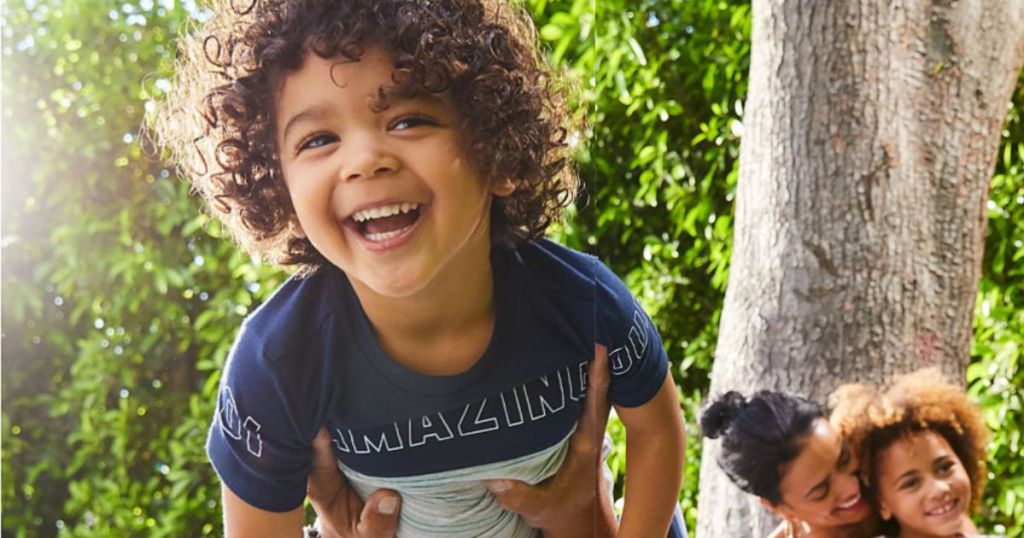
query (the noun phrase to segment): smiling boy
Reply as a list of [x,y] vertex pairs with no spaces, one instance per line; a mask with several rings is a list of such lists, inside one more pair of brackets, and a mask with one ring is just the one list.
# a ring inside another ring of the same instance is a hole
[[200,166],[190,172],[197,188],[244,246],[279,263],[298,267],[297,274],[246,320],[224,369],[217,415],[209,433],[208,453],[224,485],[226,530],[232,536],[279,536],[299,531],[313,439],[322,425],[329,429],[341,470],[363,498],[378,487],[395,489],[403,496],[399,536],[535,536],[538,532],[500,504],[485,486],[487,480],[514,479],[536,484],[557,472],[579,418],[595,343],[607,347],[612,375],[608,394],[627,428],[627,490],[620,536],[663,536],[670,528],[682,471],[683,427],[676,393],[657,331],[621,282],[597,260],[539,237],[572,199],[576,183],[565,155],[568,120],[555,82],[537,53],[535,32],[525,13],[502,2],[277,0],[240,7],[218,2],[201,32],[186,41],[177,83],[181,91],[158,128],[182,161],[198,151]]
[[394,101],[383,111],[377,111],[378,88],[389,85],[394,68],[390,56],[378,45],[369,45],[357,62],[340,62],[308,53],[301,68],[286,78],[278,95],[275,117],[283,120],[277,135],[281,168],[302,233],[327,260],[345,273],[374,329],[382,349],[404,366],[429,375],[453,375],[464,371],[478,358],[491,337],[493,305],[486,298],[493,296],[490,262],[490,208],[492,195],[508,196],[515,187],[511,180],[484,182],[465,154],[458,112],[439,97],[429,94]]

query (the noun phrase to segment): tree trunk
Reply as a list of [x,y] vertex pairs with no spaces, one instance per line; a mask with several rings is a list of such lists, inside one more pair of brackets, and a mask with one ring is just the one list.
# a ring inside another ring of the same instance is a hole
[[[869,2],[802,0],[754,0],[750,83],[743,124],[732,261],[711,384],[712,397],[728,390],[776,389],[824,400],[838,384],[855,380],[876,382],[929,364],[961,382],[968,362],[972,315],[980,273],[988,187],[1007,106],[1024,58],[1024,0],[958,0]],[[702,463],[698,537],[764,537],[778,522],[751,497],[740,492],[716,466],[718,442],[705,442]]]

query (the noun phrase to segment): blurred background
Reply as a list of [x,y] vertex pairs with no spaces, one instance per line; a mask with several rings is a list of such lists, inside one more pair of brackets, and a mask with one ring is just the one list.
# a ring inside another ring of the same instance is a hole
[[[193,0],[84,1],[8,0],[0,8],[2,37],[2,536],[220,536],[219,487],[203,451],[221,366],[241,320],[288,276],[255,262],[227,241],[182,180],[162,162],[142,127],[146,114],[170,87],[176,36],[205,13]],[[586,187],[578,218],[554,232],[559,241],[598,255],[625,280],[657,323],[667,347],[688,419],[687,473],[681,500],[690,528],[694,528],[700,448],[694,417],[707,389],[730,253],[732,205],[750,49],[750,4],[732,0],[532,0],[528,2],[550,57],[576,79],[591,128],[579,165]],[[1024,84],[1018,84],[1007,120],[991,185],[983,275],[978,297],[968,386],[995,433],[989,453],[990,479],[980,521],[984,530],[1024,536],[1024,161]],[[618,445],[610,461],[620,480],[624,465],[623,426],[614,420],[610,426]]]

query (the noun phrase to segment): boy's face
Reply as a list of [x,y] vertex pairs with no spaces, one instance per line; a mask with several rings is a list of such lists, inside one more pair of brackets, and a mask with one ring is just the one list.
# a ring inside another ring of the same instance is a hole
[[878,486],[881,514],[884,518],[895,517],[901,528],[901,536],[953,536],[959,531],[966,518],[966,512],[971,502],[971,486],[969,478],[960,460],[944,437],[933,431],[924,431],[898,440],[878,454]]
[[276,135],[282,170],[300,227],[319,252],[347,274],[361,297],[364,292],[391,299],[412,297],[444,279],[457,279],[468,271],[479,271],[486,266],[490,248],[490,206],[492,194],[509,194],[508,182],[484,182],[466,153],[458,113],[445,98],[429,95],[410,99],[392,98],[386,110],[375,112],[372,105],[378,101],[380,87],[391,85],[394,66],[390,54],[378,46],[368,45],[359,61],[351,62],[344,58],[326,59],[307,52],[302,68],[288,75],[277,95],[275,111]]

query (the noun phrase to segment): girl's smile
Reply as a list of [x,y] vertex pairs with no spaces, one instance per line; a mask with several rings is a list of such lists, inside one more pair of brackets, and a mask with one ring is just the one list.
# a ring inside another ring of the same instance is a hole
[[926,430],[898,440],[881,452],[878,459],[878,490],[882,517],[895,517],[901,527],[901,537],[941,537],[954,536],[960,532],[974,531],[966,512],[971,500],[971,486],[969,478],[960,460],[943,436],[932,430]]

